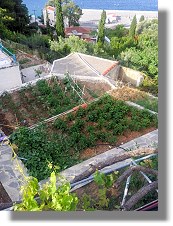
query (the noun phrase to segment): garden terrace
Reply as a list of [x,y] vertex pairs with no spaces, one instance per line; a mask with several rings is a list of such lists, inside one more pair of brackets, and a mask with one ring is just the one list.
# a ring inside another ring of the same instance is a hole
[[101,95],[106,91],[110,89],[109,85],[104,83],[100,83],[97,85],[93,85],[93,83],[86,82],[79,82],[73,83],[72,79],[68,79],[65,77],[62,81],[55,77],[50,78],[52,79],[46,80],[38,80],[36,85],[30,85],[22,87],[20,90],[13,91],[12,93],[4,92],[0,97],[0,126],[6,135],[9,135],[14,130],[18,127],[25,125],[30,126],[39,122],[66,111],[71,109],[76,106],[84,102],[88,102]]
[[152,95],[147,93],[143,91],[141,91],[137,89],[125,86],[124,87],[109,91],[109,94],[114,98],[118,100],[129,101],[131,101],[135,103],[144,107],[145,108],[155,112],[158,112],[158,98],[153,96]]
[[33,129],[22,127],[10,136],[11,141],[15,143],[18,147],[18,156],[24,158],[24,163],[30,174],[36,177],[40,180],[44,179],[49,176],[51,171],[56,169],[61,171],[82,161],[104,152],[119,145],[156,129],[157,127],[157,116],[154,115],[145,110],[139,110],[132,106],[128,106],[125,102],[113,99],[110,95],[105,95],[97,101],[93,102],[88,105],[84,105],[85,108],[79,107],[75,111],[55,120],[54,122],[43,124]]

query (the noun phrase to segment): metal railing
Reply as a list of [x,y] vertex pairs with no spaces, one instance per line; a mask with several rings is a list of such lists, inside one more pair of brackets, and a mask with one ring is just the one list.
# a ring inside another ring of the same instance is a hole
[[0,43],[0,49],[3,53],[7,55],[11,58],[13,63],[16,64],[17,62],[16,55],[12,53],[6,48],[3,46],[1,42]]

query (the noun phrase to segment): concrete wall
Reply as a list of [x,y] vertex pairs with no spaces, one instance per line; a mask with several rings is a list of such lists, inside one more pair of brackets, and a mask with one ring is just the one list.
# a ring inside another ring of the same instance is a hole
[[135,86],[139,86],[141,83],[142,85],[142,83],[144,79],[144,77],[142,73],[138,71],[136,71],[132,69],[124,67],[120,67],[119,74],[119,80],[121,80],[125,82],[129,82],[133,85]]
[[0,91],[4,91],[15,87],[20,86],[22,85],[21,76],[20,72],[19,67],[17,64],[16,66],[14,66],[6,68],[0,69]]

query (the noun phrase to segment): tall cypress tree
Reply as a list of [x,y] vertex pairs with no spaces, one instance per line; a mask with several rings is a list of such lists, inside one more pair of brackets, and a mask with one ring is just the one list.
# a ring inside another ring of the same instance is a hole
[[60,36],[65,37],[64,27],[64,23],[62,9],[62,4],[61,0],[55,0],[56,14],[56,32],[58,37]]
[[143,14],[140,18],[139,22],[141,22],[145,20],[145,18]]
[[133,18],[132,23],[131,21],[131,25],[129,31],[129,35],[130,37],[134,37],[135,35],[135,34],[137,23],[136,14]]
[[101,18],[99,22],[98,31],[98,36],[97,41],[99,45],[103,46],[105,38],[105,29],[106,15],[106,11],[103,10],[101,16]]

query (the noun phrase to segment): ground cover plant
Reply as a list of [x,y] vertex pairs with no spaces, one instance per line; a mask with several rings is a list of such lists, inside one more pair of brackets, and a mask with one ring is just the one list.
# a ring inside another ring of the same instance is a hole
[[[153,131],[157,126],[157,117],[144,110],[139,110],[124,103],[123,101],[115,100],[110,95],[105,95],[97,101],[93,102],[83,109],[81,106],[78,110],[54,121],[54,123],[44,124],[41,125],[32,130],[26,127],[22,127],[10,136],[11,141],[18,146],[18,155],[24,159],[24,163],[30,174],[40,180],[44,179],[49,176],[51,171],[54,170],[61,171],[84,160],[85,159],[91,157],[91,155],[85,155],[86,151],[94,149],[96,146],[100,147],[106,151],[108,146],[114,147],[118,145],[119,138],[123,135],[129,136],[134,131],[142,133],[146,129],[151,128]],[[105,144],[106,148],[102,145]]]

